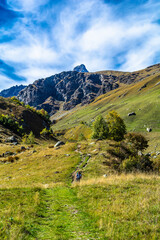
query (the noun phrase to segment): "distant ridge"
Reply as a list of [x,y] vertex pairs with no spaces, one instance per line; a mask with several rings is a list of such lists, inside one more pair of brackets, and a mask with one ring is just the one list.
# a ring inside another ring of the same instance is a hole
[[0,92],[0,96],[5,97],[5,98],[8,97],[17,96],[21,90],[22,90],[27,86],[23,85],[18,85],[20,86],[17,85],[15,86],[14,86],[8,89],[3,90]]

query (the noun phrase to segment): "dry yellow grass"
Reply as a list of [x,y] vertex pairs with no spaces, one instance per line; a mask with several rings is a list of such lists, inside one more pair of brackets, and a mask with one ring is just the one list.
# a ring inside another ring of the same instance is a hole
[[[47,146],[36,145],[32,148],[23,152],[17,154],[19,160],[12,163],[2,163],[7,158],[0,158],[1,161],[0,166],[0,188],[28,187],[51,187],[61,183],[67,183],[70,177],[72,172],[76,167],[80,160],[79,153],[74,153],[75,147],[75,143],[69,143],[59,148],[50,148]],[[8,151],[9,150],[15,152],[19,147],[14,147],[10,149],[9,146],[1,146],[0,148],[2,152]]]
[[160,176],[156,174],[152,173],[151,174],[147,173],[131,173],[127,174],[123,173],[119,175],[113,174],[111,175],[94,178],[92,178],[84,180],[83,179],[79,182],[74,182],[72,185],[72,187],[81,186],[101,185],[122,185],[133,181],[144,180],[160,180]]

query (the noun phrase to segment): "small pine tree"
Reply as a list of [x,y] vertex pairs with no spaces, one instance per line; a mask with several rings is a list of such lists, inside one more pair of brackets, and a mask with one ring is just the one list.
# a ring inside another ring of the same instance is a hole
[[124,139],[124,135],[126,134],[126,127],[123,120],[117,112],[113,111],[111,111],[107,116],[107,123],[109,130],[109,138],[114,140],[117,141],[122,141],[120,140]]
[[98,138],[102,139],[106,139],[108,136],[108,127],[106,122],[102,116],[100,115],[99,117],[98,115],[94,123],[93,124],[93,131],[92,138],[94,138],[98,139]]

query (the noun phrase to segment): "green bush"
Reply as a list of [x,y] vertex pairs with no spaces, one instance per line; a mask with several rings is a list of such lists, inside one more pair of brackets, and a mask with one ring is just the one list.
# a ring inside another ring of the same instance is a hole
[[46,138],[54,136],[53,135],[53,133],[51,127],[49,130],[46,128],[44,128],[40,133],[41,136]]
[[108,136],[109,138],[114,140],[117,141],[122,141],[120,140],[124,139],[124,135],[126,134],[126,127],[123,120],[120,116],[120,115],[116,114],[118,113],[114,111],[111,111],[107,116],[107,123],[109,131],[109,135]]
[[22,139],[22,142],[26,144],[34,144],[35,142],[35,137],[32,131],[31,131],[29,135],[25,134]]
[[135,171],[133,170],[138,169],[138,159],[137,158],[133,156],[129,156],[129,158],[124,160],[121,165],[121,169],[127,171],[125,172]]
[[24,102],[20,101],[20,100],[13,96],[13,97],[10,98],[12,102],[16,103],[16,104],[21,106],[25,106]]
[[98,139],[106,139],[108,136],[108,127],[106,122],[102,116],[100,116],[102,115],[98,116],[93,124],[93,131],[92,138],[95,139],[93,138]]
[[139,151],[143,152],[148,146],[148,141],[143,135],[136,133],[128,133],[125,137],[126,142],[132,151],[136,154],[138,154],[138,150]]
[[121,165],[121,169],[127,171],[127,172],[140,170],[141,171],[149,171],[153,170],[153,163],[148,156],[130,156],[129,158],[124,160]]
[[24,131],[23,127],[20,125],[19,124],[15,119],[8,115],[0,114],[0,123],[4,126],[10,129],[15,133],[21,135],[23,135]]

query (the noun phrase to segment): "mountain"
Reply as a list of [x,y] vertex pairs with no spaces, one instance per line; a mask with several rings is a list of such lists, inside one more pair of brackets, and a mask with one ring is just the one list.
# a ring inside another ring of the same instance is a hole
[[38,108],[38,109],[43,108],[47,111],[52,115],[60,110],[64,111],[73,109],[76,106],[80,104],[82,105],[91,103],[95,99],[99,96],[106,93],[118,88],[123,85],[129,85],[133,83],[139,82],[143,80],[160,72],[160,63],[149,67],[143,70],[132,72],[106,71],[102,71],[93,73],[73,71],[62,72],[54,75],[50,77],[37,80],[24,89],[18,94],[18,98],[25,103]]
[[73,71],[82,72],[88,72],[88,71],[85,66],[86,65],[82,64],[78,66],[76,66],[73,70]]
[[0,92],[0,96],[4,97],[8,97],[17,96],[21,90],[22,90],[27,86],[22,85],[16,86],[18,85],[14,86],[8,89],[3,90]]
[[[90,134],[86,126],[91,126],[93,122],[98,115],[102,115],[105,119],[109,111],[115,110],[122,117],[125,122],[128,131],[139,132],[144,132],[151,141],[151,135],[153,141],[151,145],[157,146],[156,145],[160,146],[159,134],[160,130],[160,113],[159,109],[160,103],[160,65],[156,65],[137,72],[140,77],[135,81],[130,84],[119,84],[118,88],[106,93],[99,96],[93,101],[87,105],[83,106],[80,105],[75,108],[68,111],[60,111],[50,117],[54,123],[56,119],[56,124],[53,125],[53,131],[63,131],[67,129],[71,129],[69,135],[73,139],[78,138],[77,134],[78,128],[80,123],[84,123],[83,126],[83,134],[88,136]],[[152,132],[148,132],[147,128],[152,129]]]

